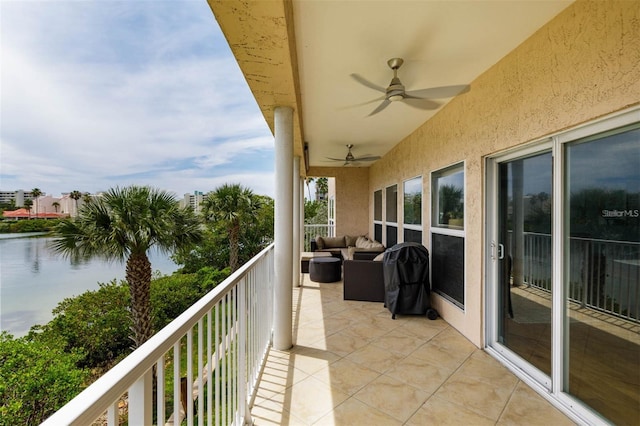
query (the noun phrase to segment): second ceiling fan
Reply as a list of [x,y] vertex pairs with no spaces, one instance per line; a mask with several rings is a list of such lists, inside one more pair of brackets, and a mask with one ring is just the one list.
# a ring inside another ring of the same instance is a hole
[[401,82],[397,75],[398,70],[404,62],[402,58],[393,58],[387,61],[388,66],[393,70],[394,75],[389,85],[386,89],[371,82],[358,74],[351,74],[352,78],[361,84],[374,90],[384,93],[384,96],[365,103],[366,104],[378,101],[383,101],[368,115],[370,116],[378,113],[386,108],[391,102],[402,101],[413,107],[426,110],[430,110],[437,109],[441,104],[430,99],[447,98],[469,91],[469,85],[457,85],[436,87],[410,91],[406,91],[404,86]]
[[330,161],[337,161],[341,162],[344,161],[344,166],[353,165],[357,164],[359,162],[364,162],[373,161],[377,160],[381,158],[380,156],[371,156],[371,155],[360,157],[355,157],[352,153],[353,144],[349,144],[345,146],[348,148],[348,152],[345,158],[343,159],[327,157]]

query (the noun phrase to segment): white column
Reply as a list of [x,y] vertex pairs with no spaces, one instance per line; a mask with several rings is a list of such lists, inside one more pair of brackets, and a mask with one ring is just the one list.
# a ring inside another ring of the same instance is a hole
[[304,209],[305,202],[304,195],[304,179],[300,176],[299,183],[299,193],[298,195],[300,207],[299,216],[299,221],[300,237],[299,239],[300,243],[301,251],[305,251],[304,248],[305,237],[304,220],[304,214],[305,216]]
[[293,110],[289,107],[276,107],[274,121],[275,145],[275,171],[276,177],[275,200],[275,238],[274,261],[275,271],[274,306],[274,328],[273,345],[275,349],[284,350],[291,348],[292,344],[292,296],[293,246],[293,117]]
[[300,245],[300,201],[299,197],[300,179],[300,157],[294,157],[293,172],[293,220],[292,224],[293,228],[293,245],[292,249],[293,253],[293,285],[300,287],[301,268],[300,265],[300,254],[301,250]]

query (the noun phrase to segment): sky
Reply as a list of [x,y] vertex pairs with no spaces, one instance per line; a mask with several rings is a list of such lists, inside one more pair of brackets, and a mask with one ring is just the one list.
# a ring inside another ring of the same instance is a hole
[[207,192],[224,183],[239,183],[259,194],[274,196],[273,138],[206,1],[149,1],[137,0],[115,1],[18,1],[0,0],[0,191],[37,188],[54,197],[73,190],[94,193],[117,186],[148,185],[173,192],[179,197],[197,190]]

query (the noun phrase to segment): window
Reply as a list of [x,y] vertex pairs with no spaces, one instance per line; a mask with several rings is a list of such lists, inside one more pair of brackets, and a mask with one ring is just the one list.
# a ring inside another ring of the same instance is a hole
[[397,223],[397,185],[393,185],[386,188],[386,216],[385,221],[388,223]]
[[432,226],[443,227],[453,229],[464,229],[464,173],[462,163],[437,172],[433,174],[432,202],[433,208]]
[[382,240],[382,190],[378,190],[374,192],[374,240],[381,242]]
[[386,211],[385,224],[386,232],[386,246],[391,247],[397,244],[397,224],[398,220],[397,209],[397,185],[391,185],[385,189],[386,201],[385,199]]
[[417,177],[412,179],[408,180],[403,183],[403,227],[404,241],[422,243],[422,177]]
[[464,258],[465,247],[464,234],[464,164],[460,163],[432,173],[432,217],[431,240],[432,275],[432,290],[439,294],[460,308],[464,308],[465,287]]

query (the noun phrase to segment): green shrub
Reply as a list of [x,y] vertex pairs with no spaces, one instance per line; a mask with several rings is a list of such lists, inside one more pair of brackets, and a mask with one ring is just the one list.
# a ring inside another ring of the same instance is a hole
[[87,291],[77,296],[65,299],[53,310],[54,318],[47,325],[40,327],[34,327],[29,335],[31,339],[42,341],[62,341],[65,352],[76,352],[80,354],[78,361],[79,367],[106,369],[129,352],[133,342],[129,338],[132,323],[129,314],[130,296],[127,284],[123,280],[120,284],[114,280],[109,283],[100,285],[98,290]]
[[83,388],[88,375],[87,371],[75,367],[80,355],[61,351],[61,344],[53,341],[47,342],[29,341],[25,339],[13,339],[11,335],[4,332],[0,334],[0,426],[9,425],[26,425],[39,424],[79,393]]

